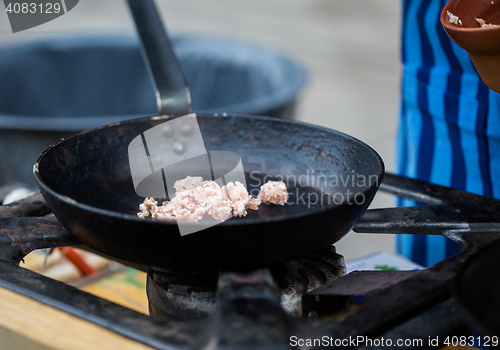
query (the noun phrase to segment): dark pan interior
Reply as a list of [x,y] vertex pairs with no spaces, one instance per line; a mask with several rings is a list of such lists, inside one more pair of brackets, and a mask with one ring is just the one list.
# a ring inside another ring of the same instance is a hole
[[229,151],[237,153],[241,157],[249,191],[255,196],[264,179],[285,180],[290,194],[289,205],[262,205],[257,212],[250,210],[246,217],[233,219],[205,230],[181,237],[176,224],[140,219],[136,216],[139,204],[145,199],[135,193],[128,158],[128,146],[137,135],[169,119],[154,117],[129,121],[96,129],[73,136],[49,148],[39,159],[35,168],[35,177],[45,197],[60,221],[86,244],[107,254],[131,261],[159,266],[229,268],[242,268],[266,265],[299,257],[330,245],[347,233],[366,209],[375,194],[384,171],[382,160],[370,147],[355,139],[332,130],[296,122],[260,117],[198,115],[198,120],[207,151]]

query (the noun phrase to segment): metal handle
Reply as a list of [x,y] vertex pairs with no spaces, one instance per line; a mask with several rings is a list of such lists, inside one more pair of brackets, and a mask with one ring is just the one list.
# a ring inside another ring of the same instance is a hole
[[154,82],[158,107],[158,112],[162,115],[170,114],[177,115],[185,115],[192,112],[190,91],[180,63],[174,53],[165,28],[158,13],[153,0],[127,0],[131,12],[140,38],[143,58],[150,74]]
[[390,173],[386,173],[380,186],[381,191],[393,194],[399,197],[406,198],[422,203],[437,205],[463,203],[485,203],[485,201],[498,201],[484,196],[483,196],[460,190],[438,185],[424,181],[410,178]]
[[[467,243],[477,247],[486,245],[495,240],[500,238],[500,201],[498,200],[414,179],[406,178],[398,175],[386,173],[379,190],[394,194],[400,197],[411,199],[421,203],[432,204],[427,206],[374,209],[368,210],[352,229],[356,232],[363,233],[425,234],[430,235],[444,235],[463,246]],[[481,235],[481,239],[477,240],[477,235]]]
[[500,232],[500,202],[496,203],[491,203],[487,206],[481,206],[474,204],[436,205],[413,207],[407,207],[376,209],[368,210],[355,226],[354,231],[361,233],[386,233],[409,234],[443,234],[448,231],[467,233]]

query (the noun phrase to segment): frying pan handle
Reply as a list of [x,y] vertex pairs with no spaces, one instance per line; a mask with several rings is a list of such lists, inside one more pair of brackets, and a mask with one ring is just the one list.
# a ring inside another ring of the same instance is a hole
[[129,8],[132,14],[141,43],[141,49],[144,61],[153,80],[155,89],[158,108],[158,112],[162,115],[174,114],[182,116],[192,112],[190,91],[181,66],[173,50],[165,28],[164,27],[153,0],[127,0]]

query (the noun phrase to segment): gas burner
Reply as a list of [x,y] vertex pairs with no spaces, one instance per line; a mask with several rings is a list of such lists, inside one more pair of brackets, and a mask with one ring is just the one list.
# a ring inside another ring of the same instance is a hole
[[[53,217],[47,217],[48,209],[40,194],[0,208],[0,287],[10,290],[101,326],[128,338],[158,349],[192,349],[209,348],[232,349],[289,349],[292,339],[332,339],[336,341],[361,337],[381,340],[413,339],[423,341],[412,348],[427,348],[429,337],[443,339],[447,336],[476,329],[477,324],[454,296],[457,275],[465,264],[479,251],[500,239],[500,201],[485,197],[386,173],[380,190],[430,205],[410,208],[369,209],[353,229],[357,232],[423,234],[445,235],[463,247],[461,252],[424,270],[418,271],[362,271],[344,275],[343,258],[332,249],[311,255],[303,260],[247,272],[189,272],[149,268],[148,291],[153,317],[143,315],[18,266],[23,257],[35,249],[82,244]],[[344,311],[355,296],[363,296],[363,300]],[[345,344],[333,342],[331,348],[345,348]],[[183,308],[191,308],[186,315],[178,311]],[[168,310],[168,298],[176,301]],[[173,319],[192,320],[184,323]]]
[[147,273],[147,284],[146,288],[150,315],[163,320],[169,320],[190,321],[200,319],[209,316],[214,312],[216,303],[216,288],[218,277],[218,272],[194,271],[170,270],[153,267],[149,267]]
[[[148,267],[147,291],[150,315],[163,320],[191,321],[207,317],[213,314],[216,308],[218,272],[170,270],[160,268]],[[305,314],[302,309],[302,295],[314,290],[332,281],[346,273],[344,258],[336,252],[333,246],[316,254],[312,254],[305,259],[292,261],[270,267],[270,271],[274,281],[274,286],[279,293],[281,307],[290,314],[299,317]],[[316,318],[316,312],[308,312],[305,316]]]
[[333,246],[315,254],[312,254],[301,260],[289,262],[271,269],[276,284],[281,296],[281,307],[290,314],[299,317],[317,318],[317,315],[313,312],[305,312],[302,303],[302,296],[330,282],[341,276],[345,275],[346,271],[345,262],[343,256],[336,253],[336,248]]

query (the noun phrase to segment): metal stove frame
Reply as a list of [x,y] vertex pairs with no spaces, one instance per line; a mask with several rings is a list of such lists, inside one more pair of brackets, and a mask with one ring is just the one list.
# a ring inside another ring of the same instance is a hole
[[[37,249],[80,244],[76,238],[65,230],[54,217],[39,217],[50,212],[40,194],[0,208],[0,286],[94,323],[132,339],[158,349],[199,349],[204,347],[226,349],[290,349],[290,335],[305,339],[327,337],[338,339],[361,336],[389,339],[422,339],[425,348],[429,336],[442,336],[473,329],[475,324],[453,295],[456,277],[463,264],[476,252],[500,238],[500,201],[485,197],[391,174],[386,174],[380,190],[431,205],[418,207],[368,210],[354,228],[356,232],[383,233],[437,234],[446,236],[461,245],[463,250],[458,254],[421,271],[409,271],[394,284],[389,275],[384,275],[388,286],[371,291],[364,300],[343,312],[316,320],[301,319],[290,316],[280,306],[279,297],[268,269],[261,269],[248,273],[222,272],[218,282],[218,304],[214,315],[195,322],[159,321],[18,266],[20,262],[29,252]],[[311,293],[318,305],[330,295],[326,284]],[[337,283],[345,277],[341,277],[332,283]],[[344,348],[353,348],[348,344]]]

